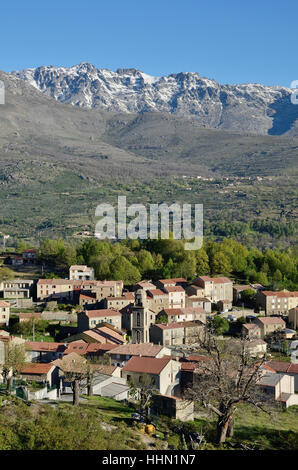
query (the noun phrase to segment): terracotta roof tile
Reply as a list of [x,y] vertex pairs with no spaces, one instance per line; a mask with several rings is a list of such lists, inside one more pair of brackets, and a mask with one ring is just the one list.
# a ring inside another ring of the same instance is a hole
[[171,360],[170,358],[160,358],[142,357],[138,357],[134,356],[125,365],[122,370],[128,372],[134,372],[151,374],[155,375],[159,375],[161,372]]
[[136,356],[155,357],[163,348],[163,346],[155,345],[152,343],[146,343],[134,344],[130,343],[132,344],[125,344],[111,350],[108,354],[114,354],[127,355]]
[[20,371],[21,374],[30,374],[34,375],[36,374],[40,375],[41,374],[47,374],[51,369],[51,368],[55,366],[53,363],[49,363],[45,364],[41,363],[29,363],[23,365]]
[[112,316],[121,316],[121,314],[118,310],[110,309],[101,309],[99,310],[89,310],[85,311],[86,316],[89,318],[102,318]]

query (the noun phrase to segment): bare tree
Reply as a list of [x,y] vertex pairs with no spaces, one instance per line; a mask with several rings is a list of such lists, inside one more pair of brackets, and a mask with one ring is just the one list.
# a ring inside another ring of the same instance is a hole
[[208,360],[200,364],[197,371],[194,375],[195,378],[192,386],[187,388],[184,392],[185,397],[199,403],[217,415],[217,443],[224,443],[227,437],[232,437],[234,430],[234,416],[237,403],[244,402],[248,403],[264,411],[268,412],[264,407],[265,401],[268,401],[258,384],[260,379],[264,373],[262,366],[266,358],[265,354],[259,359],[252,357],[249,346],[251,342],[248,338],[224,340],[219,341],[208,326],[204,331],[204,335],[199,339],[199,348],[207,354]]
[[99,363],[101,362],[93,363],[87,361],[84,357],[77,355],[67,356],[57,361],[56,363],[63,372],[64,378],[66,382],[70,383],[72,389],[73,395],[73,405],[78,407],[79,403],[79,395],[83,389],[87,388],[87,392],[88,396],[93,396],[93,388],[94,382],[100,373],[106,373],[106,368],[108,365]]
[[70,383],[73,394],[73,406],[79,406],[79,398],[80,392],[82,385],[86,385],[88,374],[89,368],[86,359],[80,356],[76,355],[75,359],[65,356],[56,363],[62,371],[66,382]]
[[157,392],[155,384],[153,380],[148,376],[140,376],[138,384],[133,379],[129,379],[130,393],[139,403],[140,413],[147,421],[148,417],[148,413],[152,398],[152,395]]
[[25,361],[25,348],[23,344],[19,344],[7,343],[4,350],[5,352],[5,356],[4,363],[2,367],[2,374],[7,385],[7,390],[9,394],[12,386],[13,379],[18,376],[20,372]]

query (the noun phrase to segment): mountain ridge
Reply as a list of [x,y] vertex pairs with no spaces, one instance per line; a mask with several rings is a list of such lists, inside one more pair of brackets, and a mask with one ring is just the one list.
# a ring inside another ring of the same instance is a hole
[[119,68],[114,72],[104,68],[97,68],[86,61],[72,67],[65,67],[43,66],[13,72],[9,75],[19,78],[49,97],[66,104],[89,109],[95,109],[120,113],[131,113],[162,112],[185,118],[190,118],[200,123],[201,126],[219,129],[253,133],[261,135],[298,135],[298,106],[294,106],[290,101],[291,89],[280,86],[268,86],[257,84],[221,85],[213,79],[202,77],[198,72],[186,72],[174,73],[167,76],[155,77],[133,68],[127,69]]

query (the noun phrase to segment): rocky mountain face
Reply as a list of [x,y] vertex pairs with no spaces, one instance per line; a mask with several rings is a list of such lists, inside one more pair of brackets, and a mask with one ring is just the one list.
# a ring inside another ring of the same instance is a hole
[[98,69],[88,63],[83,63],[69,68],[49,66],[45,66],[17,71],[10,74],[25,81],[43,93],[63,103],[85,108],[125,113],[161,112],[195,120],[202,126],[249,133],[277,135],[288,134],[293,136],[298,134],[298,106],[293,105],[290,100],[291,90],[283,87],[270,87],[257,84],[227,85],[220,85],[214,80],[203,78],[197,73],[180,73],[162,77],[153,77],[135,69],[119,69],[115,72],[105,69]]

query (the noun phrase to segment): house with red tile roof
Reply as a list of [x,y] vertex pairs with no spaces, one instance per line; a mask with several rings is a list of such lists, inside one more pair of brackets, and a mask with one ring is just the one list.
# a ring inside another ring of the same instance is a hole
[[165,308],[169,308],[169,294],[166,292],[160,289],[152,288],[154,289],[148,289],[147,292],[148,304],[150,309],[156,313],[158,313]]
[[256,298],[256,304],[259,309],[264,310],[266,315],[287,315],[290,310],[298,305],[298,291],[291,291],[285,290],[277,292],[273,291],[258,291]]
[[90,305],[92,305],[97,304],[98,300],[97,302],[96,295],[93,293],[80,293],[79,296],[79,305],[83,307]]
[[261,338],[261,330],[259,326],[257,324],[253,323],[246,323],[242,325],[242,332],[241,330],[242,336],[250,338]]
[[154,289],[156,288],[155,284],[153,284],[151,280],[143,280],[139,282],[134,286],[134,290],[136,291],[140,289],[149,290]]
[[84,331],[89,330],[103,323],[109,323],[120,329],[121,329],[121,321],[122,317],[120,312],[115,309],[101,309],[97,310],[86,310],[82,312],[78,313],[78,332],[80,333]]
[[135,356],[140,357],[154,357],[158,358],[163,357],[166,355],[170,355],[171,350],[162,346],[151,343],[140,343],[138,344],[130,343],[119,346],[106,353],[110,356],[112,364],[123,366],[128,362],[130,358]]
[[19,322],[21,323],[25,321],[28,321],[32,319],[38,320],[37,321],[42,319],[42,314],[39,312],[32,312],[28,313],[20,313],[19,316]]
[[212,303],[216,303],[221,300],[226,300],[232,302],[233,298],[233,285],[232,281],[228,278],[224,276],[218,277],[201,276],[191,283],[204,289],[203,296],[208,298]]
[[26,360],[29,362],[49,363],[54,360],[60,357],[64,354],[66,347],[63,343],[54,342],[34,341],[26,341],[25,344],[26,356]]
[[169,298],[169,308],[184,308],[185,306],[185,301],[186,295],[185,291],[181,286],[177,285],[178,286],[166,286],[162,289],[168,294]]
[[67,355],[73,352],[86,357],[86,359],[91,360],[95,360],[101,357],[106,354],[110,351],[119,345],[113,344],[89,343],[82,340],[78,340],[68,344],[64,352],[64,355]]
[[76,282],[72,280],[62,279],[39,279],[36,285],[37,287],[37,300],[40,301],[53,298],[59,299],[70,303],[73,299],[74,283]]
[[285,330],[286,326],[285,322],[282,318],[278,317],[258,317],[253,320],[253,324],[257,325],[260,328],[261,332],[261,337],[262,339],[267,335],[279,330]]
[[114,297],[108,297],[103,300],[103,307],[107,309],[115,309],[120,310],[124,308],[129,305],[133,305],[135,298],[135,294],[132,292],[124,292],[122,296]]
[[166,289],[164,288],[171,287],[180,286],[184,288],[187,284],[187,280],[184,278],[175,278],[171,279],[163,279],[159,280],[156,282],[156,286],[161,289]]
[[210,313],[211,313],[212,309],[212,305],[210,300],[205,297],[201,297],[194,295],[190,295],[192,296],[187,295],[186,300],[186,308],[202,308],[205,312]]
[[165,358],[139,357],[133,356],[122,369],[122,377],[126,379],[127,383],[133,382],[137,388],[139,384],[143,383],[147,386],[158,391],[162,394],[167,395],[173,395],[177,394],[179,387],[180,372],[181,368],[181,363],[170,358]]
[[294,405],[298,405],[298,396],[294,390],[294,377],[290,375],[281,373],[272,373],[268,371],[262,376],[259,382],[259,386],[263,392],[274,400],[280,402],[282,406],[287,407]]
[[156,317],[156,321],[157,321],[163,318],[167,318],[167,323],[178,322],[190,321],[194,321],[198,320],[205,324],[206,323],[207,313],[202,307],[186,307],[184,308],[175,308],[163,309]]
[[21,368],[19,372],[21,378],[26,381],[30,383],[30,382],[34,382],[46,385],[50,387],[56,386],[58,389],[60,381],[59,378],[59,373],[58,369],[56,365],[52,363],[40,364],[42,363],[25,363]]
[[298,392],[298,364],[290,362],[269,360],[271,361],[266,362],[266,366],[270,367],[274,371],[278,373],[286,374],[291,376],[294,377],[294,388],[295,392]]

